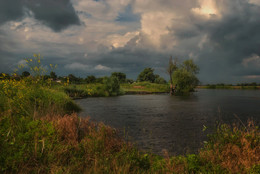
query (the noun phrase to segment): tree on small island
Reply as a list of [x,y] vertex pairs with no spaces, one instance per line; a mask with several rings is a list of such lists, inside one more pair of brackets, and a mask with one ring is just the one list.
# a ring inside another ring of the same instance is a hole
[[188,92],[193,92],[195,88],[199,83],[199,81],[196,75],[199,71],[199,67],[190,59],[191,60],[186,60],[181,64],[178,67],[176,59],[174,63],[172,62],[172,58],[170,58],[168,69],[167,68],[169,75],[170,73],[171,91],[171,95],[182,95],[190,93]]
[[172,78],[174,71],[176,71],[178,67],[177,66],[177,59],[173,60],[175,61],[173,63],[172,57],[171,55],[167,69],[167,73],[169,74],[170,78],[170,94],[172,95],[174,94],[174,90],[173,77]]

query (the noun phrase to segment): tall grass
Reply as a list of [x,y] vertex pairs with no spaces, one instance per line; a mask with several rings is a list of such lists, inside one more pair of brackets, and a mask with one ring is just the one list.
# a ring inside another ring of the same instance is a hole
[[230,173],[241,173],[260,172],[260,135],[259,128],[253,124],[255,122],[249,121],[247,126],[240,126],[235,125],[231,126],[224,124],[218,126],[216,133],[209,136],[209,141],[205,144],[204,149],[200,152],[199,156],[203,159],[207,161],[214,168],[221,168]]

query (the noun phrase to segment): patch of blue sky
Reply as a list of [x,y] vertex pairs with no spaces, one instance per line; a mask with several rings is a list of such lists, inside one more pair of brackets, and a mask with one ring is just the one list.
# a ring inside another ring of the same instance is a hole
[[117,19],[116,17],[116,21],[121,22],[139,22],[140,20],[140,15],[138,14],[134,14],[132,8],[133,7],[129,4],[130,5],[127,5],[124,11],[124,12],[118,14]]

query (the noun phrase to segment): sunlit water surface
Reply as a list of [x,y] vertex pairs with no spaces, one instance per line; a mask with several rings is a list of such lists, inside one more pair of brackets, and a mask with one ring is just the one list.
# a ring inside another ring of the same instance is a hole
[[[167,149],[171,155],[175,155],[189,153],[197,153],[199,149],[203,146],[203,141],[207,140],[207,134],[213,132],[216,121],[221,121],[226,123],[241,122],[246,123],[249,118],[253,118],[258,124],[260,116],[260,90],[224,90],[200,89],[191,96],[185,97],[169,96],[168,94],[154,95],[127,95],[115,97],[110,97],[88,98],[75,101],[83,108],[82,117],[90,116],[93,121],[103,122],[119,130],[121,135],[127,137],[126,139],[136,143],[139,148],[145,150],[149,150],[160,155],[163,149]],[[207,126],[207,130],[203,132],[203,125]]]

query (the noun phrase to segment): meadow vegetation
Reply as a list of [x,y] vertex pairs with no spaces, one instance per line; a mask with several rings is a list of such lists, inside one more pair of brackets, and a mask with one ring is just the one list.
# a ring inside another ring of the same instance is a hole
[[153,83],[146,81],[142,82],[138,82],[130,84],[129,83],[125,83],[121,84],[121,87],[123,91],[127,94],[129,93],[132,94],[137,93],[141,94],[150,93],[168,93],[170,90],[169,84],[163,84]]
[[260,89],[260,84],[254,83],[245,83],[234,85],[230,84],[226,84],[220,83],[222,84],[210,84],[203,86],[198,86],[198,88],[207,89]]
[[[95,96],[95,90],[106,90],[105,95],[114,95],[115,90],[118,95],[118,84],[114,84],[113,79],[107,79],[108,86],[103,88],[100,84],[86,87],[92,90],[85,90],[86,85],[72,86],[68,83],[57,85],[53,85],[52,81],[44,79],[37,71],[33,77],[28,76],[21,79],[16,79],[15,73],[13,76],[0,80],[0,173],[247,173],[260,173],[260,134],[259,129],[253,122],[249,122],[247,126],[243,126],[220,124],[216,127],[216,132],[210,136],[204,147],[196,154],[190,154],[179,156],[169,156],[166,150],[163,157],[150,153],[143,152],[137,149],[130,143],[126,142],[119,136],[116,130],[101,123],[92,122],[87,118],[78,117],[77,113],[80,109],[69,96],[70,90],[74,88],[88,96]],[[143,82],[138,84],[132,84],[145,87],[151,84]],[[146,88],[157,88],[157,86],[150,86]],[[166,90],[166,85],[162,89]],[[126,88],[131,85],[127,84]]]
[[95,97],[103,97],[116,96],[124,94],[124,92],[120,86],[117,79],[113,77],[108,77],[104,78],[102,83],[98,83],[80,84],[70,84],[66,86],[56,85],[56,87],[55,88],[61,91],[63,91],[72,98],[76,98]]

